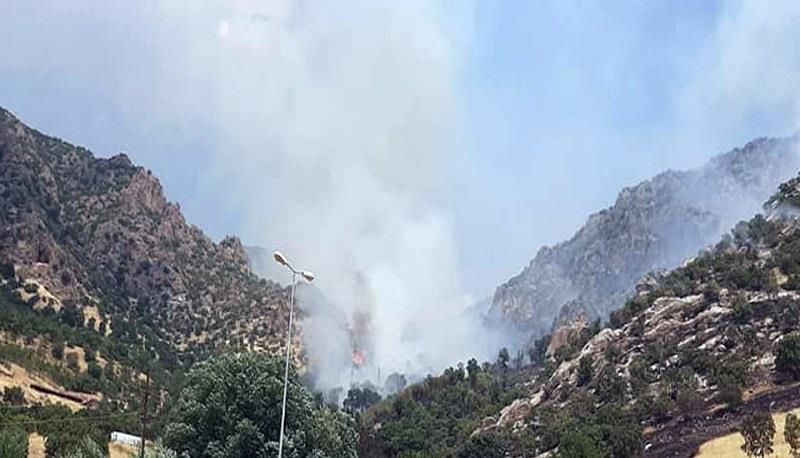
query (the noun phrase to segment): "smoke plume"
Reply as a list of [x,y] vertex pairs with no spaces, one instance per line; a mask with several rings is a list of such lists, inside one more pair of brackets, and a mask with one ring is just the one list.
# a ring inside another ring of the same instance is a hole
[[[262,2],[242,1],[204,11],[192,11],[177,24],[193,50],[184,66],[207,68],[201,73],[212,90],[214,123],[220,130],[217,162],[211,173],[201,179],[233,189],[245,211],[245,238],[262,246],[283,251],[299,267],[314,271],[316,291],[301,287],[300,304],[310,313],[304,328],[309,356],[321,387],[347,386],[351,379],[377,380],[379,373],[423,374],[464,358],[496,351],[461,312],[472,300],[463,296],[457,275],[457,257],[450,220],[436,202],[448,173],[444,165],[458,159],[453,153],[459,139],[459,111],[456,82],[467,28],[453,20],[445,6],[429,2],[277,2],[264,7]],[[171,100],[183,96],[180,81],[167,89]],[[287,274],[276,266],[268,276],[286,280]],[[458,17],[468,13],[461,4]]]

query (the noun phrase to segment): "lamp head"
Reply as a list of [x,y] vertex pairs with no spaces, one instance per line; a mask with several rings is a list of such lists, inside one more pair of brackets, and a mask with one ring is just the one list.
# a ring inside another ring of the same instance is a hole
[[311,272],[307,271],[302,271],[301,274],[306,281],[311,282],[315,279],[315,275]]
[[274,251],[273,256],[276,262],[277,262],[282,265],[289,267],[289,264],[287,258],[279,251]]

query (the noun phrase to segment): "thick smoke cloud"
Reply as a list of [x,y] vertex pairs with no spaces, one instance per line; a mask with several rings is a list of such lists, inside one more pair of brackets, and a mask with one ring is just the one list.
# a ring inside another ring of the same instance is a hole
[[[299,265],[317,273],[316,294],[301,293],[299,297],[310,315],[304,327],[311,359],[323,388],[347,384],[351,377],[375,380],[379,371],[421,374],[471,356],[485,356],[496,350],[473,324],[460,317],[471,299],[463,296],[457,275],[457,258],[451,221],[436,201],[448,163],[459,159],[453,152],[459,138],[459,108],[456,93],[465,28],[453,21],[445,8],[432,2],[277,2],[265,7],[263,2],[244,1],[202,10],[166,10],[169,30],[185,38],[184,66],[208,81],[202,87],[212,90],[213,105],[207,107],[222,135],[210,176],[203,178],[232,189],[246,212],[247,239],[262,246],[282,250]],[[174,102],[176,96],[191,100],[178,79],[163,88]],[[351,353],[354,349],[366,360],[363,368],[352,368]],[[268,276],[286,280],[286,273],[275,266]]]

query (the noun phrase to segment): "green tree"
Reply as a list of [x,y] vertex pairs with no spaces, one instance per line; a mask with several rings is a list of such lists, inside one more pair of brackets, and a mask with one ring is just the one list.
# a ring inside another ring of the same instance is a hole
[[53,342],[51,349],[51,353],[54,358],[58,360],[62,359],[64,355],[64,348],[65,350],[64,342],[60,340],[56,340],[58,341]]
[[345,411],[353,415],[361,413],[373,405],[382,400],[381,396],[375,391],[366,386],[361,388],[357,387],[350,388],[346,397],[343,402],[343,407]]
[[[165,444],[180,455],[208,458],[271,458],[277,454],[280,427],[283,386],[283,361],[265,355],[247,353],[213,358],[197,365],[187,375],[186,384],[177,401],[164,433]],[[314,404],[311,396],[294,370],[290,371],[284,450],[289,457],[356,457],[356,434],[350,421],[341,414]]]
[[507,348],[503,347],[498,354],[497,363],[500,368],[504,370],[508,368],[508,363],[510,359],[510,355]]
[[485,433],[479,434],[469,440],[460,448],[456,454],[456,458],[502,458],[506,456],[508,451],[508,439],[498,432],[491,431]]
[[790,449],[790,453],[793,458],[800,458],[800,419],[795,415],[790,413],[786,415],[784,434],[784,438]]
[[749,416],[743,421],[741,433],[745,441],[741,448],[749,456],[763,458],[773,452],[773,440],[775,433],[775,425],[771,416],[766,413],[761,413]]
[[558,458],[603,458],[607,456],[605,452],[599,444],[597,439],[590,432],[583,429],[579,429],[568,432],[560,442]]
[[592,380],[593,372],[592,362],[590,357],[585,356],[580,359],[579,364],[577,371],[577,381],[576,379],[577,386],[583,386],[587,384]]
[[468,361],[466,370],[471,388],[476,388],[478,375],[481,370],[479,364],[475,358],[468,359]]
[[777,370],[790,376],[795,380],[800,379],[800,333],[793,333],[784,337],[779,343],[775,362]]
[[25,404],[26,400],[25,395],[23,391],[20,387],[6,387],[4,390],[2,399],[4,403],[11,405],[21,405]]
[[28,456],[28,436],[24,431],[16,429],[2,429],[0,432],[0,457],[24,457]]

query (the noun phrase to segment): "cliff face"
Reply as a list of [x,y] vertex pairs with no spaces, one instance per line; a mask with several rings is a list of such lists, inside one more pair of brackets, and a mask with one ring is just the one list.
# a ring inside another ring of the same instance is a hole
[[18,277],[39,283],[42,303],[37,307],[99,309],[101,321],[117,333],[133,326],[148,325],[176,347],[202,353],[226,346],[255,348],[277,351],[282,344],[286,325],[287,295],[279,285],[259,279],[251,272],[245,251],[238,239],[229,237],[216,245],[196,227],[186,222],[178,206],[167,201],[158,180],[149,171],[133,165],[124,154],[107,159],[96,158],[87,150],[44,135],[26,126],[7,111],[0,109],[0,264],[13,265]]
[[542,248],[523,272],[497,288],[489,314],[534,336],[547,333],[554,325],[569,321],[579,314],[585,314],[590,318],[605,318],[632,294],[637,281],[649,272],[672,268],[714,241],[737,221],[755,213],[780,182],[794,175],[799,165],[795,139],[763,139],[714,158],[701,169],[680,172],[668,171],[633,187],[624,189],[613,206],[591,216],[583,227],[569,240],[552,247]]

